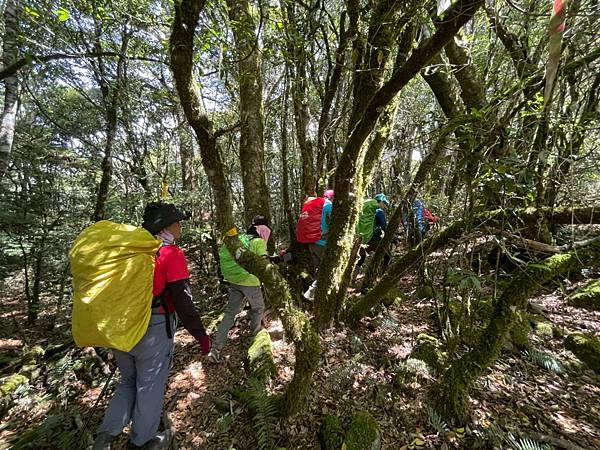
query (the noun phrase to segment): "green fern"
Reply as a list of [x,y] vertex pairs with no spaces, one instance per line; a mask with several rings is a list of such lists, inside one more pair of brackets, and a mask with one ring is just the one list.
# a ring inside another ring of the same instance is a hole
[[222,416],[218,418],[216,422],[217,426],[217,436],[219,444],[219,448],[227,449],[231,449],[234,442],[230,437],[229,432],[233,423],[236,417],[230,413],[227,413]]
[[531,361],[537,365],[555,373],[559,374],[563,372],[562,366],[558,360],[551,356],[542,352],[541,352],[534,349],[530,351],[525,351],[524,353],[529,359]]
[[[66,418],[61,414],[48,416],[41,425],[26,431],[13,439],[11,449],[20,450],[38,448],[45,442],[53,442],[56,436],[55,435],[61,431],[62,425],[66,422]],[[59,448],[66,448],[64,447],[56,447]]]
[[258,443],[259,450],[270,450],[274,448],[276,435],[275,430],[278,422],[277,413],[277,409],[274,400],[266,391],[263,383],[254,378],[250,378],[249,383],[250,391],[250,408],[255,412],[254,417],[254,426],[257,433]]
[[438,412],[429,405],[427,403],[425,406],[425,411],[427,416],[428,422],[438,433],[442,434],[448,430],[448,427],[446,423],[442,418]]
[[549,446],[530,439],[524,438],[516,438],[510,433],[509,433],[506,440],[512,450],[551,450],[553,449]]

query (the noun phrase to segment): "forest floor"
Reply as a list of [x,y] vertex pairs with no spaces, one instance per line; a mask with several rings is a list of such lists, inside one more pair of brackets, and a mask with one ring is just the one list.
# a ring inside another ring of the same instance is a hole
[[[555,285],[547,287],[533,300],[544,308],[546,318],[553,327],[530,332],[531,350],[527,353],[508,347],[493,366],[477,382],[470,396],[471,423],[466,428],[453,428],[443,422],[429,406],[426,394],[439,375],[425,366],[412,368],[411,376],[397,377],[398,370],[407,368],[406,360],[421,332],[440,337],[434,320],[435,302],[430,299],[418,299],[415,294],[416,280],[406,277],[398,288],[406,294],[403,301],[381,309],[375,317],[364,320],[354,331],[342,325],[321,333],[322,353],[309,403],[301,414],[272,425],[276,445],[290,449],[319,449],[318,431],[325,415],[338,415],[345,428],[356,411],[367,409],[379,423],[383,449],[436,448],[531,448],[600,449],[600,376],[582,366],[563,346],[564,334],[580,330],[600,337],[600,312],[591,312],[567,306],[563,289]],[[247,316],[243,312],[231,331],[222,363],[213,363],[201,356],[199,347],[185,330],[179,329],[176,338],[173,366],[164,402],[168,422],[176,430],[178,449],[257,449],[257,433],[252,417],[229,394],[230,389],[242,385],[247,378],[244,361],[249,340]],[[86,432],[94,433],[117,381],[116,375],[109,385],[109,392],[94,411],[93,406],[107,378],[97,357],[85,351],[73,349],[59,357],[38,362],[40,370],[30,385],[14,392],[14,401],[0,420],[0,448],[71,448],[69,442],[80,440],[80,431],[91,416]],[[26,326],[25,300],[5,291],[0,308],[0,356],[15,357],[25,345],[49,348],[68,339],[68,312],[60,314],[53,331],[47,331],[56,311],[50,307],[43,309],[36,327]],[[270,313],[263,322],[271,337],[278,374],[268,387],[270,393],[280,392],[292,377],[294,361],[293,347],[286,341],[280,321]],[[206,311],[223,309],[226,298],[215,279],[203,279],[207,283],[196,286],[196,298],[204,297],[201,307]],[[219,319],[215,314],[204,324],[215,326]],[[126,438],[124,433],[115,448],[125,448]],[[6,365],[1,365],[0,376],[6,376]],[[109,372],[110,362],[103,369]]]

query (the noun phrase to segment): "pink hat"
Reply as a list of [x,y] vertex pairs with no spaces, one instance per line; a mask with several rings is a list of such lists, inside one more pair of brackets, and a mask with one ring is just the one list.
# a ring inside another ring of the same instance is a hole
[[327,190],[323,193],[323,197],[329,199],[329,200],[333,200],[334,196],[334,190],[333,190],[329,189],[331,190]]

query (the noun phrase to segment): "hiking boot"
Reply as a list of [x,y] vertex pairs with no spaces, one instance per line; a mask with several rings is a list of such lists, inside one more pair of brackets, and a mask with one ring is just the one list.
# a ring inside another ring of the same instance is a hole
[[209,359],[213,362],[215,363],[219,363],[220,361],[220,352],[214,347],[213,347],[208,354]]
[[316,287],[316,279],[311,285],[306,292],[303,293],[303,297],[307,300],[309,301],[313,301],[314,299]]
[[127,449],[147,450],[165,450],[169,449],[174,438],[174,433],[170,428],[164,431],[156,434],[152,439],[141,446],[137,446],[129,443]]
[[96,438],[92,447],[92,450],[112,450],[113,446],[113,442],[117,437],[104,432],[98,434]]

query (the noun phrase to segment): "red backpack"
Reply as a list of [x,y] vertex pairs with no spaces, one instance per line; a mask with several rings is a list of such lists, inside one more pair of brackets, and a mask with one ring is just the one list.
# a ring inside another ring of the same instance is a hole
[[324,197],[319,197],[315,198],[311,198],[304,203],[296,228],[296,238],[299,243],[315,243],[321,239],[321,231],[322,213],[325,202]]

